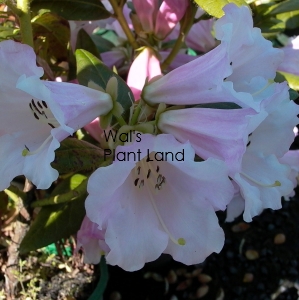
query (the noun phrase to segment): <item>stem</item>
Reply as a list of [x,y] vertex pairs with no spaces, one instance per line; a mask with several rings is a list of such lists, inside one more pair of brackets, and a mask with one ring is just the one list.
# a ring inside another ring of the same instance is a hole
[[120,24],[130,43],[134,49],[140,48],[134,37],[128,25],[123,13],[123,7],[118,5],[116,1],[117,0],[109,0],[110,3],[113,8],[116,18]]
[[12,1],[10,0],[6,0],[5,3],[10,10],[17,16],[20,16],[22,13],[22,11],[16,7]]
[[142,108],[141,99],[140,101],[135,109],[131,119],[130,125],[135,125],[137,123],[139,115],[140,115],[141,109]]
[[127,124],[123,118],[122,116],[118,116],[114,115],[114,116],[121,127],[122,126],[127,125]]
[[183,42],[184,42],[185,38],[193,24],[194,20],[194,17],[197,10],[194,5],[190,3],[190,4],[181,22],[180,32],[172,50],[171,51],[168,56],[161,65],[161,69],[162,71],[168,68],[168,67],[176,56],[181,48]]
[[23,43],[33,47],[34,43],[33,42],[33,38],[31,21],[30,4],[30,0],[17,0],[17,8],[22,13],[19,13],[20,29],[21,29],[22,41]]

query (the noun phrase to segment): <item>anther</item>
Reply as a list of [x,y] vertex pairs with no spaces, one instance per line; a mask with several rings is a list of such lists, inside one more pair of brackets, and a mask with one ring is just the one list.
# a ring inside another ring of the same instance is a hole
[[31,104],[32,102],[33,107],[37,110],[39,114],[42,114],[36,105],[33,99],[32,98]]
[[149,178],[151,173],[151,169],[149,169],[147,175],[147,180]]
[[46,108],[48,108],[48,107],[45,101],[42,101],[43,106]]
[[158,174],[159,172],[159,166],[157,166],[156,171]]
[[251,141],[249,141],[246,146],[248,147],[251,143]]
[[136,180],[135,178],[134,185],[137,186],[139,179],[138,177]]
[[139,188],[143,187],[144,185],[144,180],[141,180],[140,185],[139,183]]

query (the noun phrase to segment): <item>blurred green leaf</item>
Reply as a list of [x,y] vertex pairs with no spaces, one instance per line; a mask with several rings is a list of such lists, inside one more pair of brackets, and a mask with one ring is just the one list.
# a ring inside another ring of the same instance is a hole
[[279,3],[275,5],[271,6],[267,13],[274,15],[299,10],[299,1],[297,0],[288,0]]
[[100,58],[100,55],[96,45],[95,44],[93,40],[87,32],[82,28],[83,29],[80,29],[77,36],[76,49],[83,49],[88,51],[94,55],[95,56]]
[[194,107],[205,108],[222,109],[240,109],[241,107],[235,103],[231,102],[218,102],[220,103],[215,103],[199,104]]
[[224,15],[224,13],[222,9],[224,6],[230,3],[233,3],[239,6],[245,5],[245,6],[249,7],[245,0],[216,0],[218,1],[210,0],[194,0],[194,2],[200,6],[202,8],[208,13],[211,15],[216,17],[219,18]]
[[50,165],[57,170],[61,174],[67,174],[67,173],[84,171],[85,172],[94,170],[100,166],[103,161],[102,154],[102,150],[98,147],[84,141],[75,139],[74,138],[70,138],[63,141],[60,146],[55,152],[55,160]]
[[[63,238],[67,238],[78,231],[85,215],[85,211],[84,204],[87,194],[79,196],[75,201],[64,204],[60,204],[43,207],[42,208],[22,241],[19,249],[20,253],[26,253],[46,246]],[[73,176],[70,177],[65,180],[52,192],[51,196],[55,196],[62,192],[68,191],[77,187],[85,178],[85,176],[81,176],[74,175],[77,179],[72,180]]]
[[285,80],[287,80],[290,87],[295,90],[299,91],[299,76],[292,74],[280,71],[279,71],[275,79],[276,82],[281,82]]
[[295,100],[299,97],[299,93],[296,91],[290,88],[289,91],[289,95],[291,100]]
[[[35,45],[38,50],[39,55],[44,59],[49,62],[53,56],[60,61],[67,60],[68,51],[67,48],[70,38],[70,32],[69,25],[68,21],[57,15],[52,13],[47,12],[32,19],[33,34],[36,38]],[[37,41],[41,41],[40,43]]]
[[93,34],[91,37],[91,38],[96,46],[98,51],[101,53],[104,52],[110,51],[116,46],[113,43],[105,38],[104,39],[101,35]]
[[132,105],[132,101],[134,101],[134,97],[130,89],[122,78],[116,74],[99,60],[99,59],[87,51],[83,50],[77,50],[75,54],[77,62],[77,77],[80,84],[87,86],[89,81],[93,81],[104,89],[106,89],[107,83],[111,77],[116,77],[117,81],[118,81],[117,102],[121,104],[124,109],[123,118],[128,120],[129,114],[129,110]]
[[75,20],[79,21],[92,20],[96,20],[105,19],[111,16],[110,12],[108,12],[104,6],[101,1],[97,0],[33,0],[31,3],[31,9],[37,13],[40,9],[47,9],[59,15],[68,20]]
[[299,27],[299,10],[298,10],[290,12],[279,14],[276,15],[277,19],[278,19],[284,22],[287,29],[294,29],[298,27]]
[[84,204],[86,195],[66,204],[62,204],[47,206],[42,208],[20,245],[19,249],[20,253],[26,253],[46,246],[63,238],[67,238],[78,231],[85,215],[85,211]]

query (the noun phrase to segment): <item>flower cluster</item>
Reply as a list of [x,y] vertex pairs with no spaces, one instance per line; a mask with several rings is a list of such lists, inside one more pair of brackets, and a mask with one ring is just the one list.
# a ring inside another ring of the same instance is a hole
[[[0,158],[1,190],[6,189],[15,176],[24,175],[40,189],[47,189],[60,175],[51,165],[61,141],[84,126],[100,144],[104,163],[89,176],[87,188],[88,195],[85,202],[86,216],[77,235],[79,247],[83,247],[86,262],[98,263],[104,252],[108,263],[130,271],[138,270],[147,262],[155,260],[163,253],[169,254],[176,260],[188,265],[203,262],[212,252],[221,252],[225,239],[216,214],[218,210],[227,210],[227,221],[231,220],[243,213],[244,220],[249,222],[266,208],[277,209],[281,208],[281,197],[290,195],[294,189],[299,168],[297,154],[288,151],[294,137],[293,129],[298,122],[299,107],[290,99],[288,84],[274,82],[277,69],[283,66],[283,51],[276,49],[262,35],[260,30],[254,27],[250,11],[247,7],[228,4],[224,9],[225,15],[217,21],[210,20],[195,24],[198,30],[190,31],[187,41],[205,54],[195,58],[181,53],[167,66],[160,65],[160,58],[168,52],[158,48],[161,41],[182,34],[192,11],[189,1],[154,1],[133,0],[135,11],[131,14],[132,26],[141,41],[147,39],[129,69],[127,83],[134,97],[127,119],[119,97],[120,83],[115,74],[110,77],[105,89],[90,80],[87,87],[77,84],[45,81],[40,79],[43,74],[42,68],[36,66],[36,57],[31,47],[11,41],[0,42],[1,79]],[[207,28],[201,43],[191,36],[200,32],[199,28]],[[214,22],[215,38],[209,33]],[[109,19],[109,27],[114,25]]]

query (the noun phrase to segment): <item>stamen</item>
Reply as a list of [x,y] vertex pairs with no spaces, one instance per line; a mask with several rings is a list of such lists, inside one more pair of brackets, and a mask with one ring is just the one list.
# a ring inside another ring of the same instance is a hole
[[33,151],[29,151],[28,147],[25,144],[25,148],[27,148],[22,151],[22,156],[24,156],[33,155],[38,153],[44,148],[47,143],[52,137],[52,135],[50,135],[42,144],[37,150]]
[[180,238],[176,240],[173,236],[169,231],[160,214],[159,213],[158,209],[152,196],[151,192],[149,190],[150,200],[151,202],[155,212],[159,220],[161,225],[165,231],[168,235],[171,241],[176,244],[182,246],[183,246],[187,243],[186,242],[184,238]]
[[[176,238],[171,234],[163,220],[159,212],[154,199],[153,198],[153,194],[157,193],[162,187],[166,181],[165,177],[161,173],[157,176],[151,176],[152,172],[153,166],[147,159],[143,159],[137,164],[141,164],[135,169],[138,173],[139,176],[142,170],[142,178],[140,182],[138,178],[134,180],[134,185],[137,186],[139,181],[139,188],[143,187],[145,184],[149,194],[150,200],[160,223],[164,230],[168,235],[171,241],[177,245],[182,246],[186,244],[185,238],[174,239]],[[159,173],[160,169],[158,165],[155,172]],[[153,181],[156,177],[156,183]]]
[[144,185],[144,180],[141,180],[140,185],[139,183],[139,188],[143,187]]
[[281,183],[279,181],[275,181],[274,183],[269,185],[261,183],[257,181],[251,177],[246,174],[242,172],[240,174],[242,175],[254,183],[263,187],[274,187],[281,186]]

